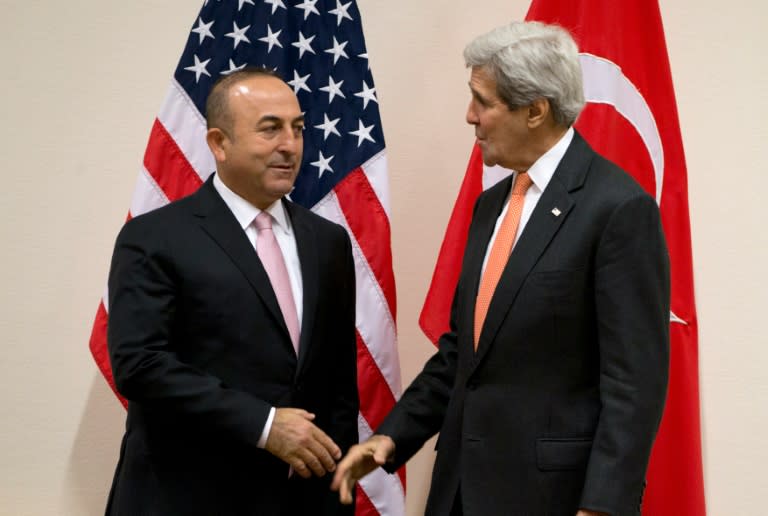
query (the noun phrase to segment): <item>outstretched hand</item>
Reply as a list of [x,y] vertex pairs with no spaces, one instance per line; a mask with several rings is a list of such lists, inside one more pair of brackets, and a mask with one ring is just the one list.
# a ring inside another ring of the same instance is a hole
[[304,478],[308,478],[313,475],[322,476],[336,469],[336,460],[341,458],[341,450],[330,437],[313,423],[315,415],[301,409],[289,408],[277,408],[265,447],[266,450],[291,465],[296,473]]
[[373,435],[363,443],[353,446],[338,465],[331,485],[331,489],[339,492],[340,501],[344,504],[351,504],[353,500],[352,494],[355,484],[362,478],[375,469],[381,466],[393,457],[395,449],[395,443],[389,436],[381,435]]

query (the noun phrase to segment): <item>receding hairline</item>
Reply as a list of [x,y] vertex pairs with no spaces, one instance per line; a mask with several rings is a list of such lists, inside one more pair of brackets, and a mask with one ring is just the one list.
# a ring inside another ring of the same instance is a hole
[[247,81],[273,79],[284,85],[288,91],[292,91],[279,75],[270,69],[255,67],[249,67],[219,78],[212,87],[206,101],[206,124],[208,129],[216,128],[226,132],[232,127],[232,115],[229,107],[231,95],[234,87]]

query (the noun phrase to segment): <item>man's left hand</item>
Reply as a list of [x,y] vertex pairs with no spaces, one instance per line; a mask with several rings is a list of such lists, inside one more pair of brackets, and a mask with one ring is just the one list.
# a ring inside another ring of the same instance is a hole
[[610,516],[608,513],[592,511],[583,509],[581,509],[577,512],[576,516]]

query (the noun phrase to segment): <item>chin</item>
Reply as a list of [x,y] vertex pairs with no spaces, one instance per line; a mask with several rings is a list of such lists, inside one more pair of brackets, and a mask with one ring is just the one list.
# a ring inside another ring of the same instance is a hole
[[275,185],[275,187],[271,189],[273,195],[277,198],[281,198],[291,193],[293,189],[293,181],[290,181],[290,183],[286,185]]
[[480,149],[481,151],[481,158],[483,162],[486,166],[494,166],[497,164],[497,160],[495,158],[491,153],[484,150],[481,145]]

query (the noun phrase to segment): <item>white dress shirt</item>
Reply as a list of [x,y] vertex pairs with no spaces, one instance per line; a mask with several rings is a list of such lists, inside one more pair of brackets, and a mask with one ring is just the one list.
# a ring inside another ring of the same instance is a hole
[[[563,157],[573,138],[574,130],[570,127],[559,141],[544,154],[531,166],[527,172],[533,183],[526,192],[524,203],[513,247],[520,237],[535,207]],[[493,233],[487,247],[482,267],[482,273],[484,273],[491,250],[502,222],[507,212],[512,188],[510,188],[510,193],[507,197],[504,207],[497,219]],[[516,181],[518,172],[516,172],[513,181]]]
[[[300,329],[303,311],[303,288],[301,270],[296,241],[290,220],[281,201],[279,199],[265,210],[273,217],[273,232],[282,253],[288,273]],[[254,220],[262,211],[227,187],[216,174],[213,179],[213,185],[244,231],[256,253],[256,242],[258,238],[258,232],[254,224]],[[276,408],[272,407],[266,423],[257,444],[259,448],[264,448],[274,419]]]

